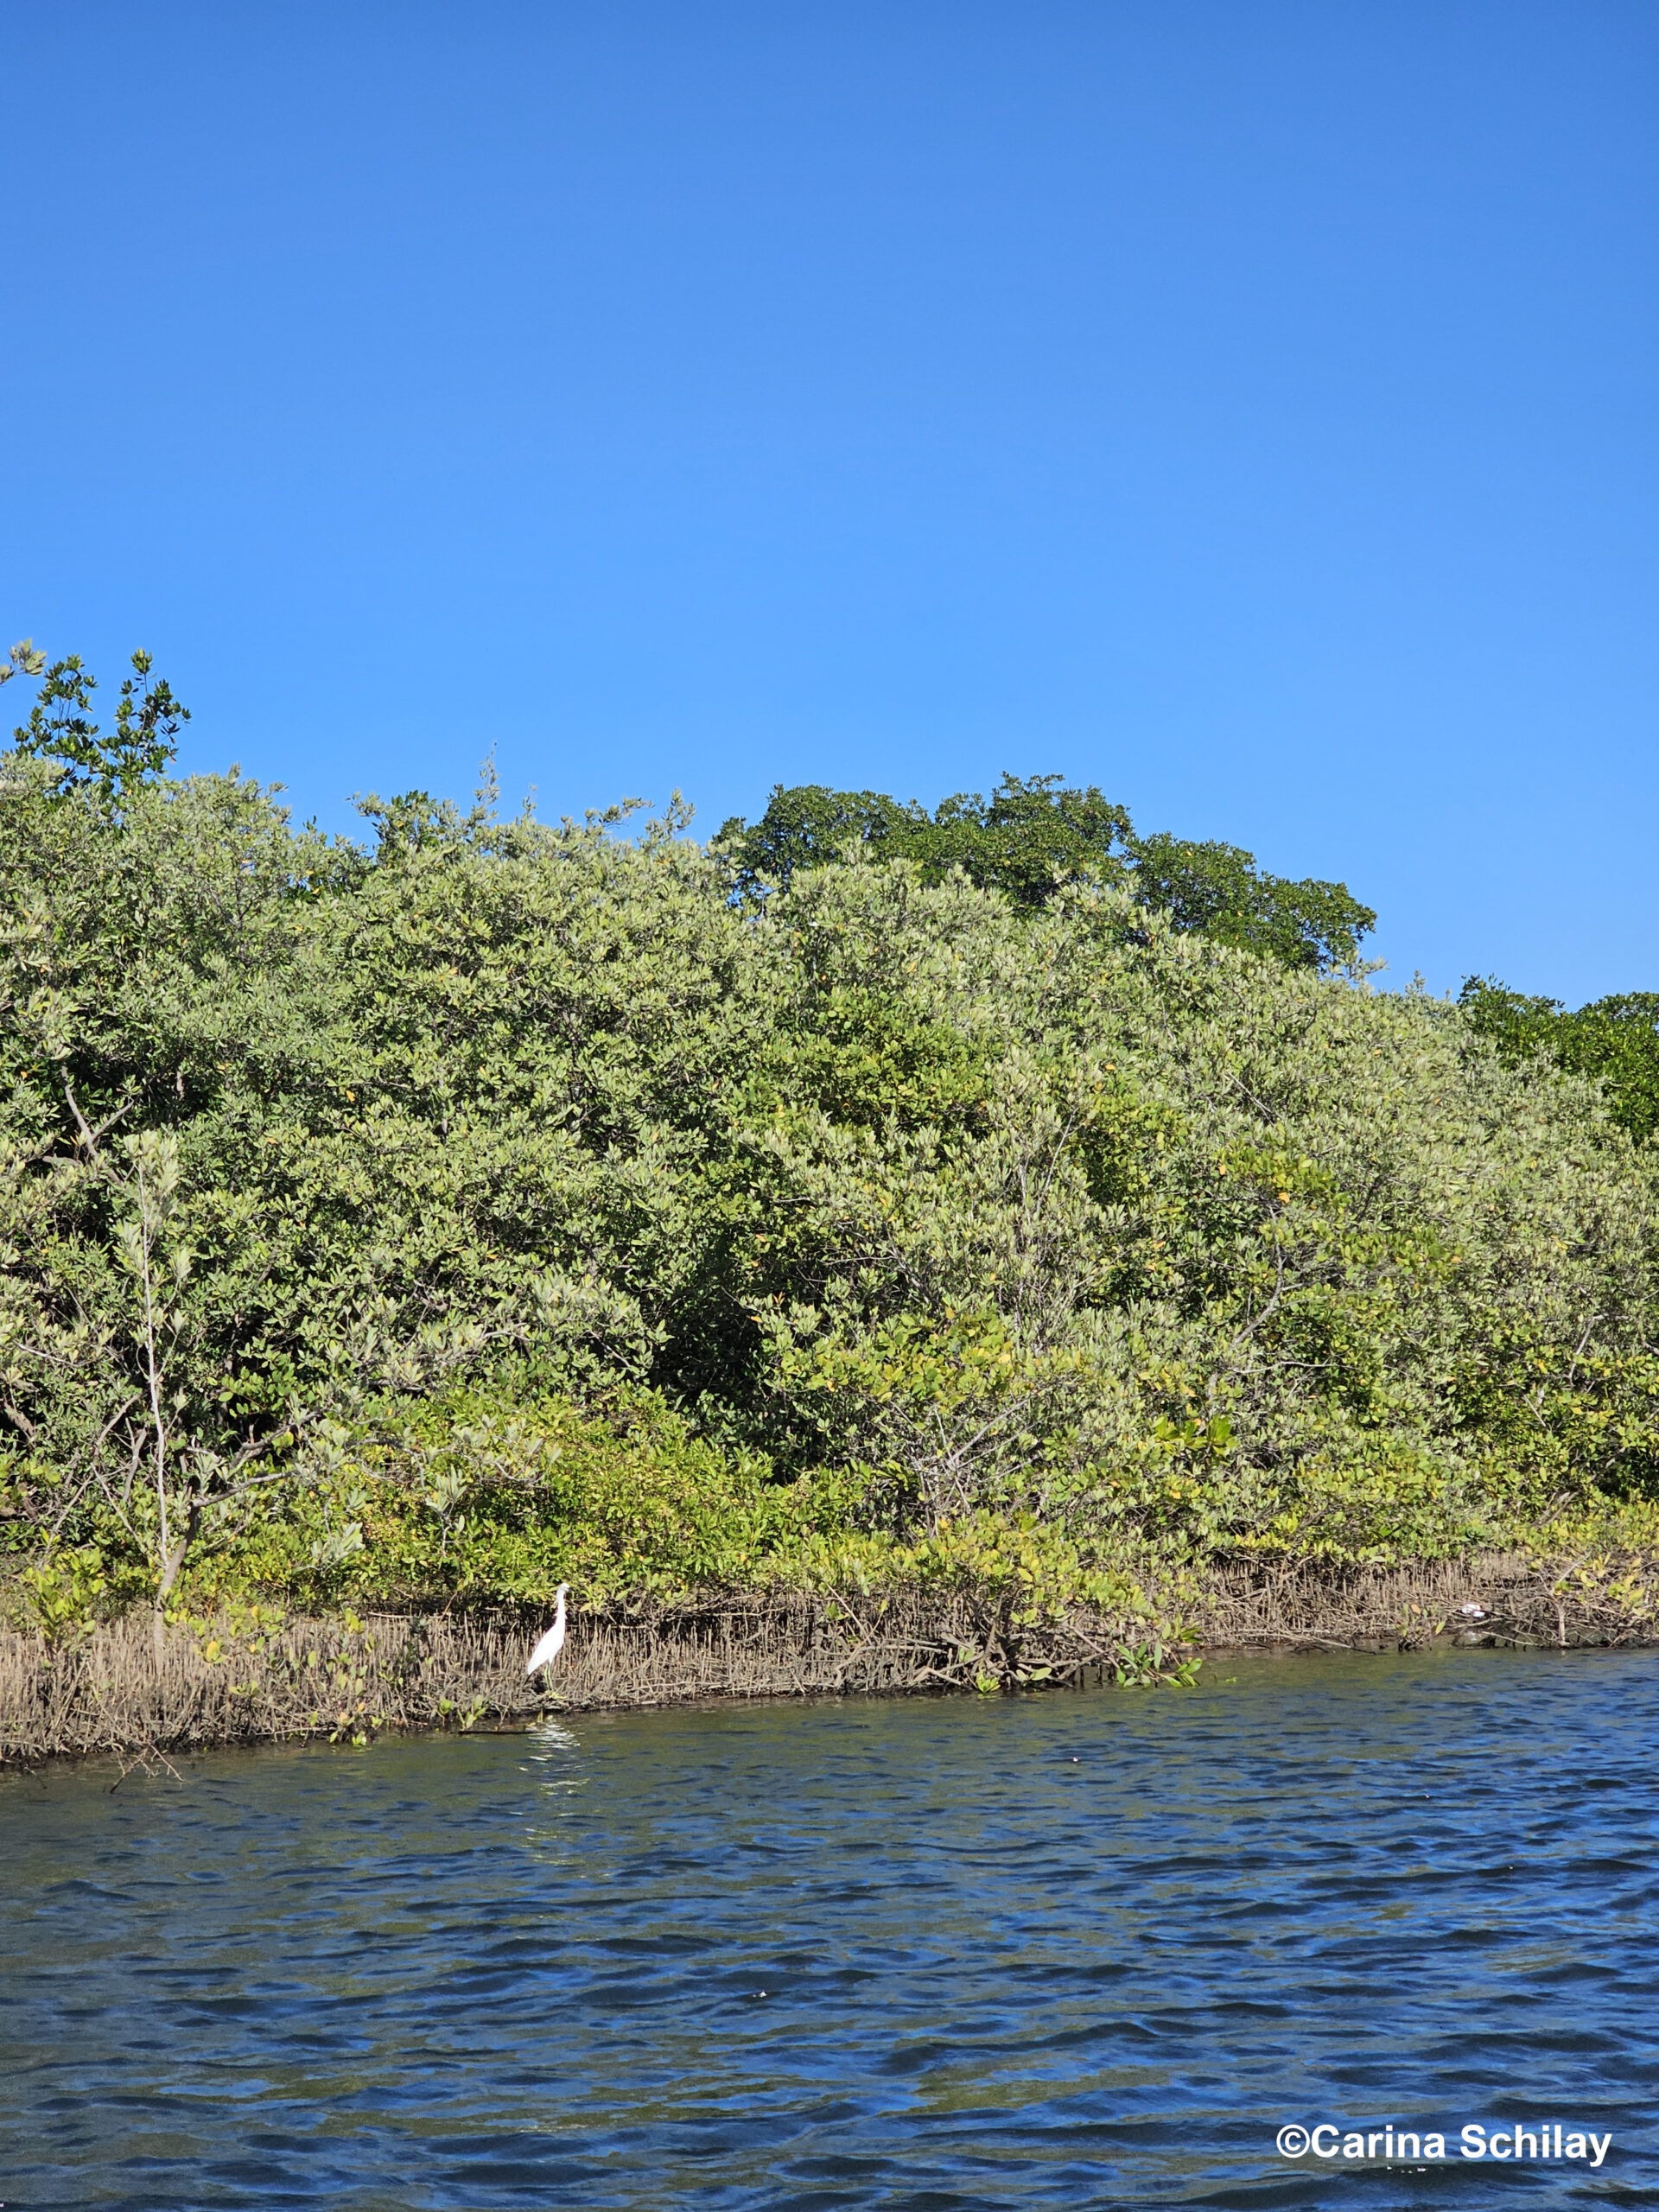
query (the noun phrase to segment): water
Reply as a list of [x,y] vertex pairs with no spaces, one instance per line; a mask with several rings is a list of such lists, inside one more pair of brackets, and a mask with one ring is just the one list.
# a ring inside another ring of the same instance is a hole
[[[1655,1949],[1659,1655],[1475,1654],[1211,1663],[1199,1692],[708,1708],[574,1718],[544,1734],[200,1756],[176,1781],[70,1769],[0,1785],[4,2004],[0,2005],[0,2193],[9,2208],[351,2208],[351,2212],[547,2207],[938,2212],[1154,2205],[1376,2207],[1659,2203],[1659,1958]],[[1447,2166],[1284,2160],[1273,2149],[1282,2123],[1444,2130]],[[1603,2166],[1463,2160],[1457,2130],[1521,2121],[1612,2135]]]

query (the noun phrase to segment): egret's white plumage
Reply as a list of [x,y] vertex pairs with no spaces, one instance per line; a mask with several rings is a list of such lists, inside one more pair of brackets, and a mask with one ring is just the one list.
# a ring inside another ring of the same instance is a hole
[[529,1659],[526,1672],[531,1675],[541,1668],[551,1665],[560,1654],[566,1640],[566,1600],[569,1585],[562,1583],[557,1589],[556,1613],[553,1623],[537,1644]]

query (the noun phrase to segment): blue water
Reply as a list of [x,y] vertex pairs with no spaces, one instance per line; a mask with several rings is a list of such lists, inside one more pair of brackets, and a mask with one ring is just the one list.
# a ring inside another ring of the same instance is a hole
[[[1199,1691],[724,1707],[574,1717],[536,1738],[441,1738],[194,1757],[171,1779],[71,1768],[0,1783],[4,1983],[0,2017],[0,2194],[8,2208],[593,2208],[967,2212],[969,2207],[1659,2205],[1659,1655],[1478,1653],[1211,1662]],[[1314,2122],[1445,2132],[1447,2164],[1281,2158],[1276,2129]],[[1457,2131],[1522,2123],[1611,2135],[1603,2164],[1464,2160]]]

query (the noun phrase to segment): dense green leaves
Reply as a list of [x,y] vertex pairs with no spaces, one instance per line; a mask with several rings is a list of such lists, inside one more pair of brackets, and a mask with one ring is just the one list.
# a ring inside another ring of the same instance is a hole
[[912,861],[922,881],[936,885],[957,872],[1027,910],[1043,906],[1065,886],[1085,880],[1130,887],[1137,904],[1166,916],[1175,927],[1268,955],[1291,966],[1352,968],[1376,917],[1340,885],[1313,880],[1294,882],[1258,873],[1252,854],[1230,844],[1135,835],[1128,813],[1094,788],[1065,788],[1059,777],[1005,778],[989,800],[963,793],[944,800],[934,812],[873,792],[837,792],[823,786],[775,787],[765,813],[752,828],[739,817],[724,824],[719,836],[737,863],[739,885],[749,897],[789,884],[802,872],[861,856]]
[[1601,1082],[1611,1116],[1640,1140],[1659,1134],[1659,993],[1637,993],[1609,996],[1570,1013],[1557,1001],[1511,992],[1493,980],[1470,977],[1465,983],[1459,1000],[1474,1027],[1491,1039],[1508,1062],[1520,1065],[1541,1054],[1564,1068]]
[[1174,927],[1274,957],[1288,966],[1326,970],[1357,965],[1361,941],[1375,925],[1376,913],[1356,900],[1343,885],[1311,879],[1294,881],[1259,873],[1251,853],[1224,842],[1185,841],[1161,833],[1133,842],[1133,885],[1137,899],[1168,918]]
[[1322,976],[1341,918],[1307,901],[1268,959],[1227,913],[1275,926],[1263,880],[1241,877],[1204,913],[1175,850],[1038,783],[864,836],[855,865],[817,865],[836,823],[796,810],[801,847],[774,893],[747,898],[728,851],[689,842],[672,816],[628,841],[605,823],[550,828],[410,797],[370,806],[372,844],[323,841],[240,779],[73,778],[19,747],[0,770],[0,1535],[43,1620],[130,1597],[251,1583],[311,1593],[537,1599],[567,1578],[592,1597],[772,1576],[967,1573],[966,1560],[1039,1554],[1077,1591],[1128,1557],[1426,1555],[1517,1533],[1539,1515],[1656,1488],[1652,1159],[1605,1110],[1595,1084],[1491,1041],[1484,1015]]

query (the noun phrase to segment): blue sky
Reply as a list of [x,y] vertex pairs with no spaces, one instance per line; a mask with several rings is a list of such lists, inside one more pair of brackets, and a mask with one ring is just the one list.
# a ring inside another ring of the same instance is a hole
[[186,766],[243,765],[337,827],[355,790],[470,791],[483,754],[551,814],[681,786],[709,830],[782,780],[870,785],[931,800],[1016,769],[1099,783],[1146,827],[1233,839],[1278,872],[1338,876],[1379,909],[1390,977],[1449,988],[1472,969],[1571,1000],[1659,983],[1656,827],[1659,12],[1630,0],[885,0],[879,5],[530,0],[10,1],[0,15],[5,230],[0,630],[86,656],[112,691],[123,655],[145,645],[194,709]]

